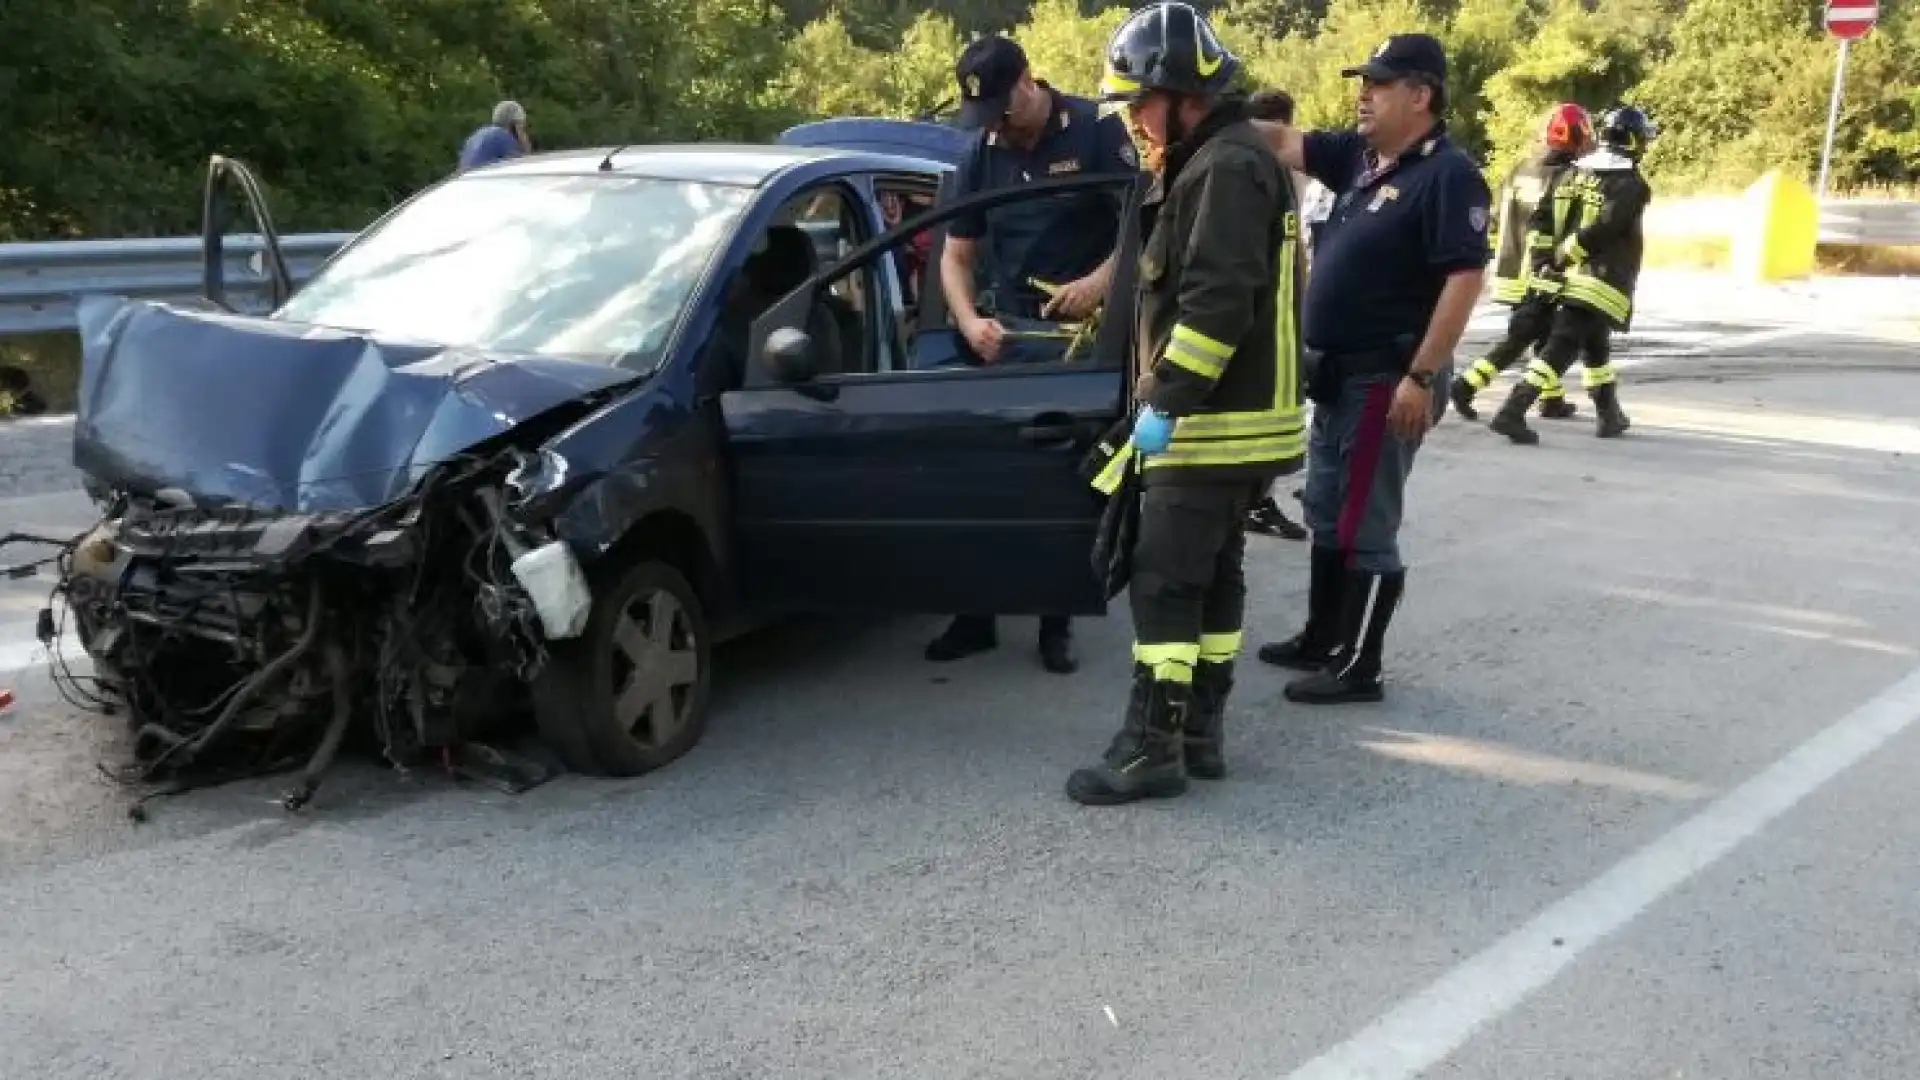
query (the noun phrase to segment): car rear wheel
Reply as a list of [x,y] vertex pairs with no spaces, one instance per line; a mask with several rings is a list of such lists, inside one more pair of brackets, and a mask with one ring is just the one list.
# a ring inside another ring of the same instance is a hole
[[549,663],[535,686],[536,713],[541,734],[571,770],[592,775],[635,776],[650,772],[686,754],[704,734],[711,680],[711,646],[705,613],[698,596],[682,574],[667,563],[648,560],[629,567],[597,599],[584,631],[575,640],[550,643]]

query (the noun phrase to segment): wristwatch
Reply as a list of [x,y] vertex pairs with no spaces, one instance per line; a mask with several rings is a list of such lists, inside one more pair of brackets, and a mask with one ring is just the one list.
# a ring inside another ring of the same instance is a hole
[[1424,389],[1431,389],[1433,378],[1433,373],[1429,371],[1408,371],[1405,377]]

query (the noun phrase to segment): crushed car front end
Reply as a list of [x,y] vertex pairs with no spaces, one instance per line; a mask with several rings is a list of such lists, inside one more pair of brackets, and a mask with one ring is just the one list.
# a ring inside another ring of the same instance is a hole
[[[568,546],[509,508],[553,484],[552,461],[537,445],[632,382],[633,374],[608,367],[531,365],[467,351],[388,346],[345,332],[282,333],[260,321],[137,301],[88,301],[82,323],[89,338],[74,451],[104,514],[64,559],[61,593],[100,682],[132,719],[137,775],[210,777],[276,771],[307,761],[306,777],[288,800],[303,803],[357,717],[395,765],[482,748],[485,736],[520,715],[550,640],[577,633],[592,602]],[[209,399],[227,402],[227,416],[208,409]]]

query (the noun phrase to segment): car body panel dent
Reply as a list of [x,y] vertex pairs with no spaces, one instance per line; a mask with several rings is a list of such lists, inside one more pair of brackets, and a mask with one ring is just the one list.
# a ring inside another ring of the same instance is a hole
[[710,545],[725,536],[721,457],[723,452],[712,416],[690,406],[684,384],[665,381],[605,406],[546,443],[543,448],[566,459],[570,467],[595,473],[553,518],[552,528],[588,566],[610,552],[650,515],[668,510],[688,515],[709,540],[708,555],[717,566],[726,566],[727,553]]
[[109,485],[147,492],[178,486],[205,503],[239,502],[261,509],[293,511],[348,510],[380,505],[405,492],[430,467],[496,437],[557,406],[640,379],[636,372],[608,365],[375,340],[359,334],[113,297],[85,297],[78,306],[83,349],[81,388],[75,424],[74,465]]

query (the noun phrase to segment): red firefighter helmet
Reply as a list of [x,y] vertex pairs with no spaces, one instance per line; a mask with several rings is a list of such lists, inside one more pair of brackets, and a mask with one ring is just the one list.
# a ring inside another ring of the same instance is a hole
[[1579,153],[1592,145],[1594,138],[1592,121],[1587,111],[1577,103],[1563,102],[1556,105],[1548,115],[1544,135],[1545,144],[1551,149]]

